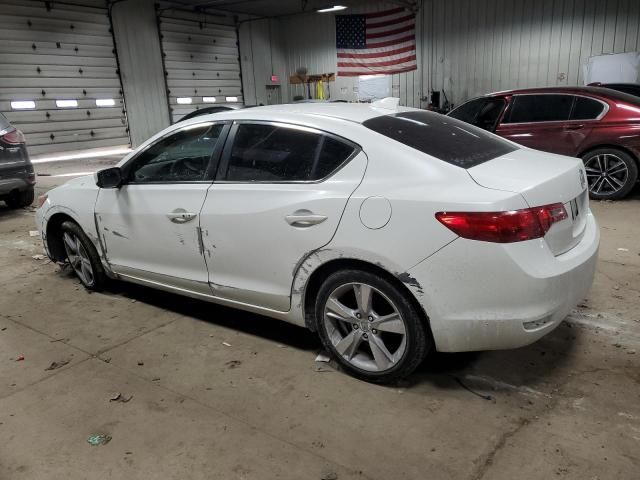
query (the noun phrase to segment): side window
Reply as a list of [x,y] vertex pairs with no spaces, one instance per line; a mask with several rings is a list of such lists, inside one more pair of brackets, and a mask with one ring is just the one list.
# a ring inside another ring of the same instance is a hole
[[602,113],[605,108],[603,104],[596,100],[584,97],[576,97],[576,102],[571,117],[572,120],[584,120],[595,119]]
[[469,101],[456,108],[451,112],[448,115],[453,118],[460,120],[467,123],[474,124],[479,113],[483,108],[487,102],[487,99],[483,98],[479,98],[474,100]]
[[137,183],[166,182],[189,182],[206,180],[206,172],[215,147],[223,128],[222,124],[205,124],[179,131],[153,145],[138,156],[129,172],[129,181]]
[[318,180],[325,177],[334,170],[353,152],[353,148],[336,140],[320,134],[299,129],[265,124],[240,124],[236,133],[226,173],[222,178],[227,181],[250,182],[255,181],[264,182]]
[[474,125],[486,130],[490,131],[494,130],[501,114],[505,107],[506,101],[503,99],[495,98],[497,99],[488,99],[486,103],[480,111],[474,124]]
[[574,97],[572,95],[540,94],[542,95],[518,95],[514,97],[508,118],[505,119],[504,123],[521,123],[542,122],[559,121],[568,120],[572,107]]

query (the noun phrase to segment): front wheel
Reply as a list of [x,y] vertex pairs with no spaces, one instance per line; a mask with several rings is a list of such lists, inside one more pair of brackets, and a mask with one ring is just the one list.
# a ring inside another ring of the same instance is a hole
[[375,383],[389,383],[407,376],[414,371],[433,347],[432,340],[421,314],[410,300],[408,294],[386,279],[366,271],[346,270],[334,273],[328,277],[319,290],[316,303],[316,318],[319,335],[324,346],[345,371],[358,378]]
[[86,289],[98,291],[102,289],[106,279],[103,267],[98,254],[94,246],[79,225],[71,221],[67,221],[61,224],[62,240],[68,261],[77,276]]
[[623,198],[631,192],[638,178],[638,166],[634,158],[625,152],[612,148],[602,148],[591,151],[582,157],[585,167],[590,197],[599,200],[614,200]]

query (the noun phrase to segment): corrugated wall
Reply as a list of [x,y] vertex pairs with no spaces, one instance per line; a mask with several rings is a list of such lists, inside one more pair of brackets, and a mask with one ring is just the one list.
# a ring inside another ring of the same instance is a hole
[[[590,56],[606,53],[620,53],[640,50],[640,0],[422,0],[417,18],[418,70],[392,76],[393,95],[401,97],[401,104],[418,107],[427,105],[422,99],[431,90],[444,90],[452,103],[458,104],[468,98],[499,90],[540,86],[582,84],[582,66]],[[327,73],[336,71],[335,26],[333,15],[310,13],[272,21],[271,50],[284,57],[284,64],[274,69],[283,80],[283,98],[291,100],[302,93],[302,86],[284,85],[297,68],[303,66],[311,73]],[[245,88],[260,92],[271,73],[264,65],[264,55],[254,55],[256,61],[250,77],[244,79]],[[245,45],[252,42],[265,52],[269,50],[269,37],[256,24],[261,22],[251,22],[254,34],[247,33],[246,24],[241,28],[241,51],[246,54]],[[332,86],[332,99],[357,100],[357,95],[353,90],[358,80],[351,78],[340,78]],[[394,8],[393,4],[377,3],[361,8],[351,8],[350,14]],[[275,42],[273,33],[276,29],[282,38]],[[245,64],[243,60],[243,71],[246,77]]]

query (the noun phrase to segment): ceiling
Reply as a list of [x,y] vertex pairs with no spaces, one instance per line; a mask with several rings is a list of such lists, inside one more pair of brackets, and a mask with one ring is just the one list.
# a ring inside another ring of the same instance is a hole
[[[216,12],[236,14],[242,14],[261,17],[274,17],[314,11],[318,9],[330,7],[334,5],[342,5],[350,7],[371,3],[364,0],[166,0],[160,3],[171,6],[202,12]],[[387,1],[408,6],[412,2],[409,0]],[[339,13],[348,13],[347,9]]]

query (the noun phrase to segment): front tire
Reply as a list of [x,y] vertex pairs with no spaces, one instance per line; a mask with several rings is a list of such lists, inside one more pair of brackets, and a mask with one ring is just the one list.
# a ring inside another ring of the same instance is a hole
[[590,151],[583,156],[589,190],[590,198],[600,200],[614,200],[621,199],[628,195],[634,187],[638,178],[638,165],[634,158],[624,151],[613,148],[601,148]]
[[68,261],[76,275],[83,285],[87,290],[99,291],[103,289],[106,278],[99,256],[94,246],[79,225],[71,221],[64,221],[61,226],[62,241]]
[[322,285],[317,295],[315,312],[318,332],[324,347],[345,371],[356,378],[375,383],[391,383],[407,376],[413,372],[433,348],[433,343],[421,313],[406,293],[393,283],[382,277],[366,271],[356,270],[345,270],[331,274]]

